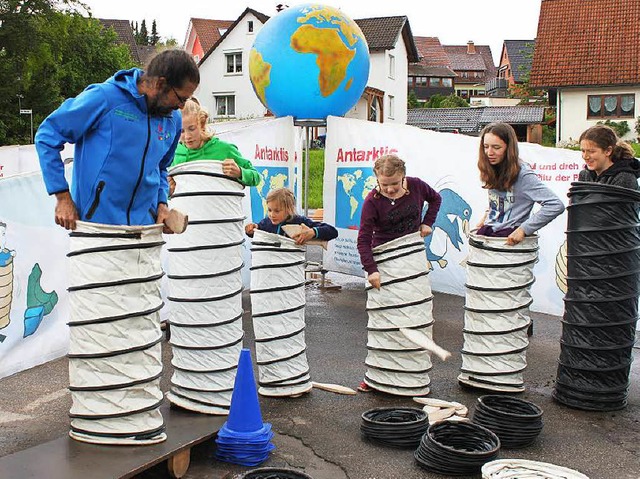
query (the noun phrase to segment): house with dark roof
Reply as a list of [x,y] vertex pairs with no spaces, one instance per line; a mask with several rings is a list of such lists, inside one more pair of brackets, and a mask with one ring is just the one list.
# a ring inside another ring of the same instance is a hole
[[[269,17],[248,7],[227,29],[199,61],[201,81],[195,94],[203,105],[209,110],[212,118],[247,118],[260,117],[269,114],[253,91],[248,72],[248,59],[255,37]],[[381,122],[406,123],[407,101],[406,81],[409,61],[418,61],[418,56],[407,16],[355,19],[368,43],[370,54],[370,70],[367,86],[360,100],[345,116]]]
[[191,18],[187,30],[183,48],[193,56],[197,64],[211,48],[221,37],[234,22],[231,20],[218,20],[198,18]]
[[451,63],[452,70],[456,73],[455,84],[455,93],[459,96],[466,99],[476,96],[485,96],[485,84],[487,80],[496,77],[496,70],[491,51],[490,46],[484,45],[475,45],[473,41],[469,41],[466,46],[450,45],[444,45],[443,48]]
[[424,129],[445,132],[453,132],[477,137],[481,131],[487,124],[495,122],[502,122],[510,124],[516,132],[519,141],[525,141],[535,143],[540,143],[542,139],[542,124],[544,117],[544,106],[506,106],[502,107],[443,108],[425,108],[409,109],[407,124]]
[[448,96],[454,93],[454,80],[456,75],[452,68],[451,62],[449,58],[437,37],[420,37],[416,36],[414,38],[420,61],[409,64],[408,79],[408,90],[413,91],[419,101],[426,101],[434,95],[439,94],[444,96]]
[[523,84],[528,80],[530,73],[535,43],[535,40],[505,40],[501,52],[500,63],[498,67],[497,77],[487,81],[486,92],[487,96],[506,97],[514,86]]
[[140,48],[136,43],[132,26],[128,20],[112,19],[102,19],[98,18],[97,20],[102,24],[105,29],[113,29],[117,36],[119,44],[120,43],[128,46],[133,60],[137,63],[142,65],[144,62],[140,54]]
[[394,16],[358,19],[354,19],[362,31],[368,43],[370,55],[370,67],[369,78],[363,96],[353,109],[344,117],[364,119],[379,122],[406,123],[407,115],[407,80],[409,63],[419,61],[418,52],[413,37],[408,18],[404,16]]
[[[577,140],[582,131],[600,121],[628,122],[632,132],[640,112],[637,101],[640,97],[640,16],[640,1],[600,0],[542,0],[535,49],[530,77],[530,86],[548,90],[550,103],[556,104],[556,142]],[[633,138],[633,134],[629,133],[626,138]]]

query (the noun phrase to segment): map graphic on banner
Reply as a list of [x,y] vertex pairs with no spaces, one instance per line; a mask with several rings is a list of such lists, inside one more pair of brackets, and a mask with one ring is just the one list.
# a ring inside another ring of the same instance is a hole
[[372,167],[339,167],[337,171],[336,204],[343,205],[349,205],[349,208],[338,208],[336,211],[336,217],[335,226],[340,228],[351,229],[358,229],[364,200],[369,193],[374,189],[377,183]]
[[252,187],[250,191],[251,199],[251,204],[252,222],[257,223],[267,216],[267,209],[266,198],[270,190],[289,186],[289,167],[266,167],[258,166],[257,169],[261,177],[261,181],[256,187]]

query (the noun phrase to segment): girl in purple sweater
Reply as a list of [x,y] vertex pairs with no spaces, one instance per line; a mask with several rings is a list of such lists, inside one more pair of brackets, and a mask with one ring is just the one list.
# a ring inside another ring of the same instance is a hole
[[[419,231],[422,237],[429,235],[441,204],[441,196],[425,182],[416,177],[407,177],[405,163],[396,155],[391,154],[383,156],[376,160],[374,168],[378,186],[367,195],[362,208],[357,245],[363,267],[367,274],[367,280],[375,288],[380,289],[381,278],[372,251],[374,247],[400,237]],[[427,213],[422,217],[424,202],[428,203]]]

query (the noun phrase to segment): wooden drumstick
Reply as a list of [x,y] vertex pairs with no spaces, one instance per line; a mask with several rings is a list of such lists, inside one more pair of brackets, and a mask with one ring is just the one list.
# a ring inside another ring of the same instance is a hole
[[188,222],[188,216],[179,211],[175,209],[171,209],[167,217],[164,221],[164,224],[176,234],[181,234],[186,230]]
[[427,335],[416,330],[405,328],[400,328],[400,332],[408,339],[422,348],[434,354],[444,361],[451,357],[451,353],[439,346]]

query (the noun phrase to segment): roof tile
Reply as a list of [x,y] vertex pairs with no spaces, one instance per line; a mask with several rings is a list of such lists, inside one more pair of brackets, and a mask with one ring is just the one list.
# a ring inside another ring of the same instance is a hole
[[524,82],[530,72],[533,56],[535,40],[505,40],[504,44],[511,67],[512,74],[516,82]]
[[489,79],[496,77],[497,70],[494,64],[490,46],[484,45],[474,45],[476,53],[472,54],[468,53],[468,45],[459,46],[443,45],[443,49],[449,57],[451,62],[451,67],[455,72],[468,71],[484,71],[484,77],[477,78],[473,78],[473,82],[482,83]]
[[191,23],[199,38],[202,48],[205,53],[217,42],[224,33],[234,22],[229,20],[217,20],[198,18],[191,18]]
[[536,45],[530,78],[531,85],[538,88],[572,86],[640,84],[640,0],[542,0],[537,35]]
[[484,107],[462,108],[421,108],[408,110],[407,124],[425,129],[450,131],[457,130],[462,133],[477,134],[487,124],[498,121],[513,124],[535,124],[542,123],[544,116],[544,107],[532,106],[512,106],[510,107]]

